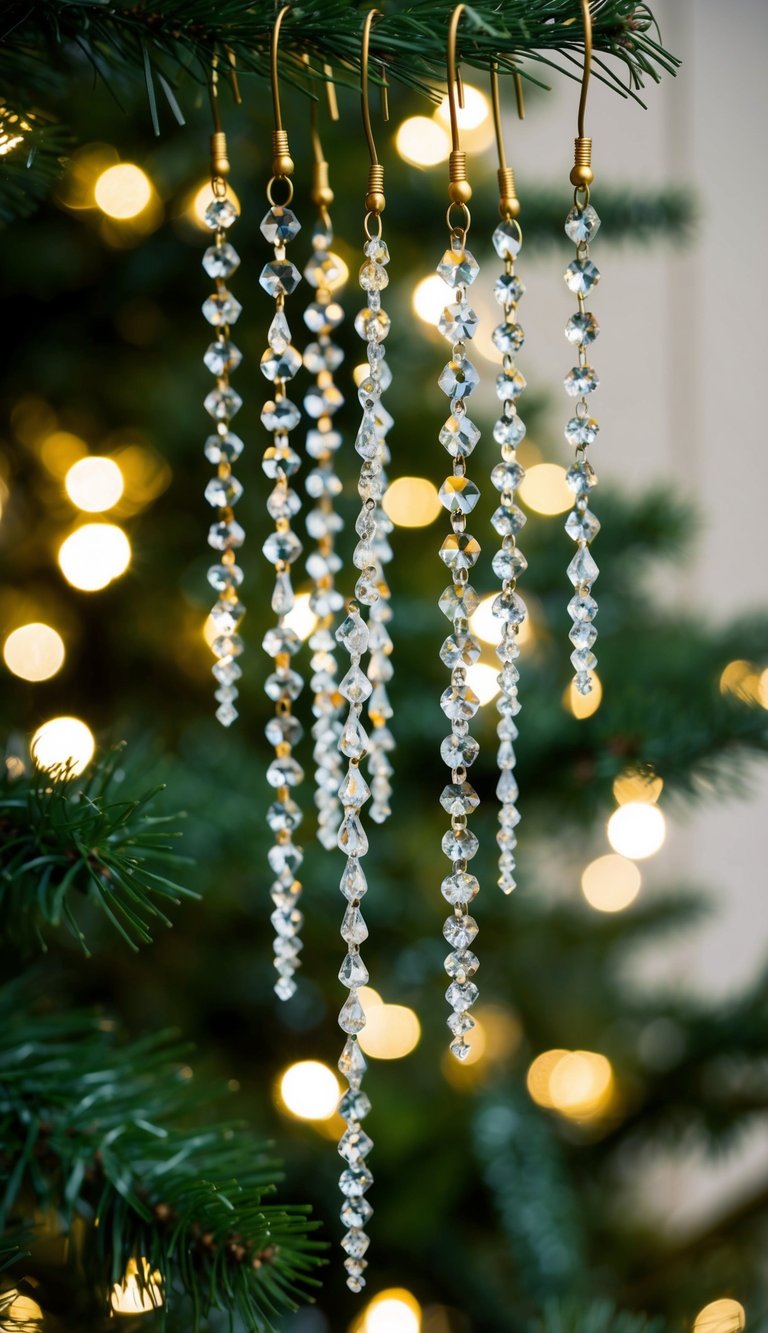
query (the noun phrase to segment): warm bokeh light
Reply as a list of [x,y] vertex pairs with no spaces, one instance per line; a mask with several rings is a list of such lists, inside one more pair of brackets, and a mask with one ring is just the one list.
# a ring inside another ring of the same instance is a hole
[[42,1327],[43,1315],[41,1307],[31,1297],[13,1290],[3,1293],[3,1322],[0,1326],[5,1333],[11,1333],[15,1329],[22,1330],[26,1333],[31,1333],[31,1329],[38,1325]]
[[436,272],[425,277],[419,281],[413,291],[411,299],[412,308],[418,317],[426,324],[435,327],[442,312],[446,305],[450,303],[450,294],[443,279]]
[[8,669],[15,675],[32,683],[49,679],[59,671],[65,659],[65,648],[63,640],[56,630],[42,622],[31,622],[13,630],[6,638],[3,648],[3,656]]
[[123,1281],[113,1286],[111,1297],[111,1306],[114,1313],[121,1315],[133,1315],[142,1314],[160,1308],[163,1303],[162,1278],[159,1272],[151,1273],[148,1261],[142,1257],[140,1261],[143,1281],[139,1283],[139,1266],[134,1259],[129,1261]]
[[95,184],[94,195],[97,206],[108,217],[115,220],[130,220],[140,215],[150,202],[153,191],[151,182],[145,172],[136,164],[128,163],[119,163],[105,169],[99,176]]
[[583,720],[592,716],[598,709],[602,700],[603,692],[602,684],[597,674],[593,670],[591,674],[592,680],[592,690],[585,696],[578,691],[573,680],[565,690],[562,701],[565,709],[570,712],[578,720]]
[[[205,221],[205,212],[215,197],[209,180],[199,187],[190,201],[188,212],[199,227],[205,231],[209,230]],[[227,181],[225,188],[225,197],[232,202],[239,211],[240,207],[240,200]]]
[[[499,592],[494,592],[482,598],[469,621],[470,628],[473,634],[483,642],[495,646],[501,641],[502,626],[500,621],[493,615],[492,606]],[[522,647],[532,640],[533,635],[531,623],[530,605],[526,617],[518,627],[517,642]]]
[[54,476],[63,478],[77,461],[85,458],[87,454],[87,446],[83,440],[69,432],[57,430],[44,437],[39,445],[41,461]]
[[408,1007],[385,1003],[379,993],[370,987],[360,987],[359,998],[366,1017],[366,1027],[357,1035],[360,1047],[366,1055],[376,1059],[397,1059],[405,1057],[414,1050],[421,1037],[421,1028],[417,1015]]
[[68,496],[74,505],[87,512],[102,512],[114,506],[122,496],[124,485],[123,475],[117,463],[108,457],[90,456],[81,459],[73,464],[66,473],[65,486]]
[[557,515],[573,507],[574,496],[565,482],[566,469],[557,464],[547,463],[538,463],[528,469],[519,489],[519,496],[528,509],[543,515]]
[[732,1298],[722,1298],[709,1303],[700,1310],[695,1319],[693,1326],[693,1333],[742,1333],[746,1328],[746,1312],[741,1303]]
[[529,1094],[537,1105],[549,1109],[553,1107],[549,1087],[550,1076],[561,1059],[570,1053],[563,1049],[554,1049],[543,1052],[535,1058],[529,1067],[526,1077],[526,1083]]
[[[463,83],[464,107],[457,106],[457,117],[459,128],[465,131],[471,131],[490,121],[491,107],[488,97],[483,91],[472,85],[465,82]],[[450,124],[450,109],[449,98],[445,95],[435,113],[435,118],[448,128]]]
[[118,525],[107,523],[90,523],[75,529],[64,541],[59,549],[58,560],[62,573],[70,585],[82,591],[99,591],[125,572],[131,560],[131,548],[127,536]]
[[619,806],[632,802],[656,803],[661,795],[664,784],[663,779],[650,771],[643,771],[630,768],[616,778],[613,784],[613,794]]
[[721,673],[719,684],[721,693],[742,696],[744,683],[755,674],[755,664],[743,659],[738,659],[728,663]]
[[617,854],[607,854],[596,859],[585,868],[581,880],[581,888],[586,901],[597,910],[610,913],[624,910],[637,898],[641,885],[641,875],[637,866],[631,861]]
[[279,1097],[283,1107],[297,1119],[312,1121],[326,1120],[335,1115],[341,1093],[336,1073],[327,1065],[317,1060],[307,1060],[293,1064],[284,1071],[279,1080]]
[[450,138],[445,129],[433,119],[423,116],[413,116],[402,122],[397,132],[395,140],[397,150],[402,159],[410,164],[423,168],[434,166],[447,160],[450,152]]
[[467,685],[476,695],[480,702],[481,706],[488,704],[498,695],[500,688],[497,678],[501,668],[500,664],[496,666],[482,661],[477,661],[466,668]]
[[426,526],[435,521],[443,509],[436,488],[432,482],[425,478],[413,476],[405,476],[396,479],[389,486],[382,499],[382,508],[396,526],[413,528]]
[[95,740],[90,728],[78,718],[69,716],[59,716],[51,719],[40,726],[33,735],[30,747],[32,759],[38,768],[56,773],[66,772],[68,776],[76,776],[84,771],[94,754]]
[[666,834],[666,825],[664,815],[657,806],[643,802],[630,802],[621,806],[610,817],[607,827],[608,841],[615,852],[632,860],[644,859],[655,854],[662,847]]
[[590,1118],[604,1111],[610,1102],[613,1088],[613,1074],[611,1064],[604,1055],[594,1052],[577,1050],[568,1052],[554,1066],[549,1077],[549,1094],[553,1108],[572,1119]]
[[318,618],[310,607],[310,601],[311,593],[303,592],[296,595],[293,608],[283,617],[282,623],[296,633],[300,639],[305,640],[309,638],[318,624]]
[[370,1302],[366,1308],[359,1328],[361,1333],[420,1333],[422,1326],[422,1311],[419,1302],[406,1288],[390,1288],[379,1292]]

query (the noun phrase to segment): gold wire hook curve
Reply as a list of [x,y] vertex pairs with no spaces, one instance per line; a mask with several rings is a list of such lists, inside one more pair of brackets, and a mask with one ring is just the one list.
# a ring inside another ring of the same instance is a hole
[[587,191],[594,178],[591,166],[591,154],[592,140],[585,135],[585,123],[587,96],[591,72],[593,43],[592,20],[589,0],[581,0],[584,40],[584,60],[578,111],[578,136],[575,140],[574,166],[570,174],[570,181],[575,186],[577,191]]
[[[369,214],[380,217],[386,205],[384,190],[384,169],[378,158],[372,129],[369,100],[370,33],[374,21],[382,16],[381,11],[375,8],[370,10],[366,16],[362,33],[361,62],[361,105],[363,125],[370,157],[367,191],[365,199],[366,217],[366,231]],[[387,119],[386,110],[383,118]]]
[[460,148],[457,102],[460,108],[464,105],[463,87],[457,66],[456,51],[458,25],[467,5],[461,3],[454,8],[449,23],[447,47],[447,86],[452,147],[449,159],[449,198],[452,204],[466,205],[470,200],[472,192],[467,176],[465,152]]
[[[273,29],[271,43],[271,83],[274,119],[272,177],[267,191],[270,197],[275,179],[288,179],[294,172],[294,163],[290,153],[288,137],[283,125],[279,89],[278,57],[279,51],[279,39],[282,23],[291,6],[286,3],[280,10],[276,17]],[[289,199],[285,202],[289,202],[294,190],[290,181]]]
[[[502,218],[517,218],[520,211],[520,204],[516,194],[514,172],[507,162],[504,141],[501,111],[498,61],[494,60],[491,65],[490,81],[493,116],[499,166],[497,173],[499,189],[499,211]],[[524,119],[525,112],[522,82],[519,71],[513,70],[518,116],[520,120]]]

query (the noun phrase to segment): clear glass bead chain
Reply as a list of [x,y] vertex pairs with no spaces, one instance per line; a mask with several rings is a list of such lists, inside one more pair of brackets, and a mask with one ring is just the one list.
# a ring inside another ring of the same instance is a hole
[[232,466],[243,450],[243,442],[231,429],[231,421],[242,405],[242,399],[229,382],[230,373],[240,365],[242,354],[230,337],[230,328],[242,313],[240,304],[225,285],[239,265],[241,259],[225,235],[238,218],[238,209],[227,196],[223,178],[215,175],[212,182],[214,197],[205,211],[205,222],[214,234],[213,244],[206,249],[202,263],[206,274],[215,281],[215,290],[203,303],[203,315],[216,332],[204,355],[205,366],[216,377],[216,385],[206,396],[203,406],[216,423],[216,432],[209,435],[205,443],[205,457],[217,470],[205,488],[205,499],[219,512],[208,533],[209,546],[221,553],[220,561],[208,570],[208,580],[218,597],[209,615],[215,631],[211,648],[217,659],[212,671],[216,681],[217,720],[228,727],[239,716],[235,704],[238,694],[237,681],[243,673],[237,660],[244,645],[237,631],[245,611],[238,592],[243,576],[234,554],[246,538],[243,528],[235,519],[234,507],[242,494],[242,485],[232,472]]
[[336,849],[341,812],[338,790],[344,771],[338,749],[342,708],[338,690],[336,648],[333,632],[334,619],[343,606],[343,598],[334,583],[342,564],[335,547],[335,538],[344,524],[333,503],[343,487],[335,471],[334,459],[343,439],[333,420],[344,400],[333,376],[345,358],[342,349],[333,341],[332,334],[342,321],[345,313],[334,295],[343,284],[346,268],[332,251],[333,233],[327,209],[322,208],[312,234],[312,254],[304,270],[305,281],[315,290],[303,318],[313,338],[304,350],[304,367],[316,378],[304,397],[304,410],[311,423],[306,436],[306,451],[315,464],[306,477],[306,492],[315,505],[306,514],[306,532],[316,545],[306,559],[306,569],[313,583],[309,606],[319,621],[310,638],[314,723],[312,727],[315,769],[315,802],[318,814],[318,840],[327,850]]
[[451,771],[451,780],[442,791],[441,802],[452,821],[442,840],[442,850],[451,863],[451,871],[442,881],[441,892],[454,911],[444,923],[443,934],[451,950],[444,963],[450,982],[445,995],[451,1011],[447,1022],[452,1035],[450,1050],[461,1061],[470,1052],[465,1034],[475,1026],[469,1012],[479,993],[472,979],[480,963],[470,948],[479,929],[468,908],[479,889],[478,879],[467,869],[478,848],[478,838],[468,827],[468,817],[480,801],[466,774],[480,750],[477,742],[469,733],[469,723],[479,708],[479,699],[467,683],[467,669],[480,655],[480,646],[468,623],[479,598],[467,579],[480,553],[480,543],[466,531],[466,519],[478,502],[480,490],[466,475],[466,462],[481,434],[467,415],[466,403],[480,376],[465,353],[466,340],[472,338],[478,318],[466,299],[467,287],[475,280],[480,267],[466,247],[466,228],[453,228],[449,247],[436,269],[451,292],[437,326],[452,346],[451,356],[438,379],[440,387],[450,400],[450,414],[438,437],[454,461],[452,471],[439,489],[440,500],[449,513],[452,531],[439,550],[452,579],[439,598],[439,606],[452,625],[439,654],[451,673],[450,683],[439,700],[452,729],[441,745],[441,757]]
[[571,661],[575,669],[574,686],[584,696],[592,690],[592,671],[598,661],[592,649],[598,635],[593,621],[598,609],[591,588],[598,575],[598,567],[590,551],[590,544],[599,531],[600,523],[589,507],[590,492],[597,483],[597,477],[587,457],[588,448],[596,439],[599,427],[589,412],[588,399],[600,384],[596,372],[588,363],[588,349],[598,335],[599,327],[594,315],[586,309],[586,299],[599,281],[599,271],[590,258],[589,244],[599,229],[600,219],[589,201],[588,190],[578,191],[565,223],[565,234],[576,244],[576,257],[567,267],[564,277],[569,290],[577,296],[578,310],[566,323],[565,335],[571,345],[578,349],[578,364],[569,371],[564,380],[566,393],[577,400],[574,414],[565,427],[565,438],[575,449],[575,461],[566,474],[566,481],[576,497],[575,506],[566,519],[565,530],[577,545],[577,550],[568,567],[568,576],[575,591],[567,607],[573,623],[569,636],[573,646]]
[[350,667],[338,686],[350,707],[338,744],[349,766],[338,793],[344,810],[337,843],[348,859],[339,885],[347,904],[340,931],[348,949],[338,977],[349,993],[339,1015],[339,1025],[348,1036],[337,1066],[349,1085],[338,1108],[347,1125],[338,1148],[347,1165],[339,1180],[344,1199],[340,1218],[348,1229],[341,1243],[346,1253],[347,1286],[357,1293],[365,1285],[366,1251],[370,1242],[364,1228],[373,1211],[364,1195],[374,1180],[365,1160],[373,1145],[361,1124],[371,1105],[361,1086],[366,1063],[357,1038],[366,1021],[358,990],[369,981],[359,948],[369,934],[359,906],[368,886],[360,860],[369,848],[360,812],[372,793],[359,767],[370,746],[360,720],[363,704],[371,697],[373,685],[359,664],[370,648],[370,630],[360,612],[360,606],[374,607],[380,597],[380,566],[375,548],[377,504],[382,494],[381,427],[377,423],[384,376],[383,337],[390,319],[381,308],[381,291],[389,284],[386,268],[390,256],[381,237],[367,238],[359,280],[369,302],[355,322],[357,330],[366,340],[369,372],[360,385],[363,416],[354,446],[362,459],[358,486],[361,508],[355,527],[359,539],[353,558],[359,574],[346,616],[335,635],[350,657]]
[[528,566],[516,539],[527,518],[515,502],[515,494],[526,474],[517,460],[517,448],[527,433],[516,404],[527,383],[514,361],[524,342],[524,332],[517,319],[517,306],[525,290],[515,270],[515,260],[522,246],[522,234],[516,219],[504,219],[494,231],[493,242],[497,254],[504,262],[504,270],[495,284],[494,293],[504,316],[491,335],[494,344],[502,355],[502,369],[496,380],[496,390],[503,407],[494,427],[494,438],[502,456],[491,472],[491,482],[499,494],[499,505],[492,517],[492,525],[501,539],[501,547],[494,555],[491,567],[503,586],[492,604],[493,614],[500,626],[500,640],[496,651],[502,667],[497,679],[500,689],[496,704],[500,719],[497,725],[499,778],[496,790],[500,805],[497,838],[499,849],[499,886],[507,895],[516,888],[515,871],[516,828],[520,818],[516,804],[519,793],[514,771],[516,760],[514,745],[518,735],[515,719],[520,710],[517,660],[519,656],[518,633],[527,613],[525,604],[515,589],[517,578]]
[[286,1000],[296,992],[294,974],[299,965],[301,915],[298,906],[302,886],[295,876],[302,860],[302,851],[293,841],[293,835],[301,820],[301,811],[292,794],[305,775],[291,751],[302,735],[301,723],[292,715],[292,705],[303,689],[303,679],[290,663],[301,645],[297,633],[283,623],[294,602],[290,568],[302,554],[303,546],[290,524],[300,507],[299,497],[288,483],[300,465],[300,459],[289,443],[289,432],[300,423],[300,409],[286,396],[286,386],[302,365],[302,357],[293,345],[284,309],[285,297],[295,291],[301,276],[293,263],[286,258],[286,246],[297,234],[301,226],[290,208],[273,203],[261,223],[261,232],[274,249],[274,259],[266,263],[259,278],[261,286],[275,301],[275,312],[268,334],[268,346],[261,359],[261,371],[274,387],[274,399],[264,404],[260,419],[273,438],[262,459],[263,472],[275,485],[267,500],[267,510],[276,527],[263,544],[263,554],[276,571],[271,604],[277,623],[266,632],[262,645],[275,664],[265,683],[266,695],[275,703],[275,715],[266,726],[267,741],[275,747],[275,757],[267,769],[267,780],[276,795],[267,812],[267,822],[275,840],[268,853],[269,865],[276,878],[272,885],[275,966],[278,976],[274,989],[279,999]]

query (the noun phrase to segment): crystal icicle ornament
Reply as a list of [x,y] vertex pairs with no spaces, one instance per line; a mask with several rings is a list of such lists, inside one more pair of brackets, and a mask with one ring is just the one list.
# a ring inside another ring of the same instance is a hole
[[576,552],[568,565],[567,576],[575,591],[567,609],[574,623],[569,636],[574,647],[571,657],[575,672],[573,683],[578,693],[587,694],[593,689],[593,671],[597,659],[592,649],[598,634],[592,623],[598,607],[592,596],[592,587],[598,575],[598,567],[590,551],[590,544],[599,532],[601,524],[589,506],[591,489],[597,484],[597,477],[588,459],[588,449],[595,441],[600,427],[591,415],[588,404],[599,383],[597,374],[588,363],[588,351],[598,334],[598,325],[594,315],[586,309],[586,298],[597,284],[600,274],[590,258],[589,245],[600,227],[600,219],[591,204],[578,196],[565,221],[565,233],[576,245],[576,256],[565,272],[566,286],[577,296],[578,308],[565,325],[565,337],[578,354],[578,365],[571,368],[565,377],[565,391],[577,403],[565,427],[565,440],[575,448],[575,460],[566,475],[566,482],[575,495],[574,507],[565,520],[566,532],[576,544]]
[[261,366],[274,396],[262,409],[262,423],[271,435],[262,460],[262,470],[273,485],[266,507],[276,526],[263,543],[262,553],[276,575],[270,604],[277,621],[265,633],[262,645],[274,666],[265,683],[265,692],[275,705],[275,715],[266,726],[267,740],[275,747],[275,757],[268,769],[267,779],[275,789],[275,799],[266,818],[275,841],[268,853],[269,864],[277,877],[271,889],[273,901],[292,904],[289,912],[278,906],[272,919],[278,938],[275,943],[276,996],[287,1001],[296,991],[295,973],[299,965],[301,914],[298,907],[302,886],[297,876],[304,856],[293,838],[302,814],[294,796],[303,778],[303,769],[292,756],[292,748],[303,732],[292,715],[292,706],[303,688],[303,679],[291,663],[300,641],[285,624],[285,617],[295,604],[291,572],[304,547],[290,524],[301,503],[289,483],[299,466],[299,458],[289,441],[289,433],[300,421],[299,409],[287,398],[286,387],[301,366],[301,357],[292,344],[291,332],[285,310],[286,295],[293,291],[301,278],[297,269],[286,258],[285,246],[294,239],[301,226],[291,209],[272,204],[261,222],[261,233],[274,250],[274,260],[265,264],[260,285],[276,300]]
[[344,401],[334,382],[334,371],[342,364],[344,353],[331,336],[340,319],[322,319],[323,313],[341,308],[335,295],[343,284],[345,271],[332,252],[333,232],[327,211],[322,207],[312,233],[312,253],[304,271],[305,280],[314,289],[305,320],[312,336],[304,351],[304,367],[315,378],[304,404],[310,419],[305,448],[314,465],[306,481],[306,490],[314,505],[306,516],[307,531],[314,544],[308,554],[305,567],[313,583],[308,606],[318,621],[309,641],[313,718],[312,730],[318,842],[329,851],[336,848],[341,815],[339,787],[344,773],[338,743],[342,728],[342,701],[338,688],[337,643],[332,630],[344,602],[335,582],[342,563],[335,549],[335,539],[343,524],[333,502],[342,487],[335,470],[335,456],[343,441],[333,418]]
[[[237,221],[238,210],[226,194],[226,185],[222,178],[214,174],[212,179],[213,199],[206,212],[205,221],[213,236],[213,242],[204,253],[202,266],[216,287],[203,304],[203,315],[215,328],[215,335],[203,357],[205,366],[215,378],[215,387],[205,396],[204,407],[216,424],[214,434],[207,437],[204,448],[206,458],[217,470],[205,487],[205,498],[217,511],[217,517],[209,532],[209,544],[221,553],[221,563],[209,569],[209,581],[218,593],[218,600],[210,614],[216,633],[212,646],[217,660],[213,670],[216,677],[217,720],[228,728],[238,717],[237,707],[239,667],[236,674],[234,659],[242,645],[238,636],[232,637],[245,611],[237,591],[243,577],[234,555],[246,535],[234,517],[233,508],[242,493],[242,486],[231,470],[242,449],[242,442],[231,430],[231,421],[243,403],[241,397],[230,384],[229,377],[241,363],[241,353],[230,337],[230,326],[238,317],[242,308],[226,287],[226,281],[238,268],[239,258],[225,232]],[[233,669],[228,678],[222,678],[218,672],[230,665]]]
[[[356,442],[361,459],[359,488],[361,507],[355,526],[358,541],[352,559],[358,574],[354,599],[347,602],[346,614],[334,632],[337,645],[349,656],[349,666],[333,690],[348,702],[348,713],[337,734],[337,760],[340,770],[334,793],[343,814],[336,820],[338,845],[347,858],[339,886],[346,904],[340,933],[348,948],[338,976],[349,993],[339,1012],[339,1025],[347,1037],[338,1066],[350,1087],[343,1095],[338,1110],[347,1124],[338,1149],[348,1168],[341,1173],[341,1221],[348,1228],[341,1244],[346,1252],[347,1286],[356,1293],[362,1289],[369,1239],[363,1228],[373,1212],[364,1195],[373,1181],[365,1160],[373,1144],[359,1123],[371,1107],[360,1087],[366,1064],[357,1039],[366,1021],[358,990],[369,978],[359,950],[369,934],[360,906],[368,886],[361,862],[369,847],[364,822],[366,806],[373,822],[381,822],[389,812],[392,737],[387,725],[391,712],[384,685],[391,675],[390,656],[392,645],[387,626],[391,614],[384,566],[392,555],[387,538],[392,527],[379,503],[386,487],[385,467],[390,456],[384,439],[392,419],[380,400],[390,378],[383,347],[390,320],[381,307],[381,292],[387,285],[388,248],[380,237],[366,238],[365,261],[360,271],[360,284],[368,298],[354,326],[367,345],[368,374],[360,382],[358,392],[364,418]],[[371,727],[369,736],[359,719],[366,703]],[[322,300],[322,276],[316,263],[317,295]],[[311,329],[318,331],[318,314],[313,308]],[[359,767],[367,755],[368,781]],[[366,671],[360,664],[366,652],[369,656]],[[331,245],[327,230],[321,240]]]
[[[498,885],[506,895],[516,888],[514,858],[511,854],[510,831],[520,820],[516,805],[517,787],[503,780],[508,767],[515,763],[512,742],[506,733],[506,718],[519,710],[517,669],[513,665],[519,654],[518,635],[526,614],[525,604],[515,591],[518,574],[525,570],[527,562],[517,543],[516,493],[526,473],[517,458],[516,448],[526,433],[519,416],[518,398],[525,381],[515,365],[515,356],[524,343],[523,330],[517,319],[518,304],[525,290],[514,269],[522,244],[522,233],[517,221],[507,217],[494,233],[494,247],[504,262],[504,271],[496,286],[496,293],[503,310],[502,322],[494,332],[493,339],[502,356],[502,371],[497,380],[497,391],[502,403],[501,415],[494,428],[494,437],[500,446],[500,460],[492,469],[491,480],[499,495],[499,507],[492,523],[501,537],[501,547],[494,556],[492,566],[501,584],[501,591],[491,605],[498,627],[497,653],[502,669],[496,679],[501,689],[497,698],[499,744],[497,762],[501,775],[496,791],[499,802],[497,841],[499,849]],[[463,1035],[456,1038],[458,1058],[465,1058]]]
[[[440,801],[452,821],[442,840],[442,848],[450,863],[450,873],[442,880],[442,892],[455,912],[443,930],[455,948],[444,964],[455,988],[459,977],[464,985],[478,965],[463,962],[476,929],[467,909],[479,886],[475,876],[467,873],[467,862],[477,851],[478,841],[466,824],[478,801],[465,773],[477,755],[479,747],[468,729],[480,703],[467,682],[467,669],[480,653],[480,646],[469,632],[468,620],[480,600],[468,580],[481,551],[478,541],[467,531],[467,520],[479,498],[479,488],[466,475],[467,462],[481,433],[467,415],[466,402],[479,377],[465,353],[464,340],[474,333],[476,318],[467,300],[467,288],[477,277],[478,265],[466,248],[466,235],[456,230],[437,269],[448,289],[438,328],[451,346],[451,355],[437,382],[450,400],[450,414],[438,437],[452,459],[452,472],[441,484],[439,495],[449,517],[452,531],[439,550],[440,557],[452,581],[440,595],[438,606],[451,623],[451,631],[440,649],[441,659],[450,671],[450,682],[440,698],[441,707],[451,725],[451,732],[441,744],[441,757],[452,772]],[[467,1014],[471,1003],[469,989],[461,993],[468,1000],[464,1007],[457,991],[451,990],[448,996],[452,1011],[449,1023],[453,1036],[449,1050],[461,1060],[470,1049],[462,1034],[474,1024]]]

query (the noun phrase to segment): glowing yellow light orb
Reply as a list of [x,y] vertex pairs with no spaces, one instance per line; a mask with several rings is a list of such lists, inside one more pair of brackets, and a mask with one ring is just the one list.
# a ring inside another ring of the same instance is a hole
[[662,792],[664,784],[663,779],[651,772],[644,772],[637,769],[628,769],[613,781],[613,794],[619,806],[631,802],[642,802],[653,804],[658,800]]
[[583,720],[592,716],[599,708],[603,695],[602,683],[596,673],[592,671],[592,689],[588,694],[584,695],[577,690],[573,680],[565,690],[562,701],[564,708],[571,713],[577,720]]
[[65,660],[65,649],[63,640],[56,630],[44,623],[32,622],[12,631],[5,640],[3,654],[6,665],[11,672],[22,679],[33,682],[47,680],[57,673]]
[[74,464],[87,455],[87,447],[84,441],[77,436],[65,431],[54,431],[43,439],[39,446],[41,459],[46,468],[56,477],[64,477]]
[[305,640],[309,638],[318,624],[318,618],[309,606],[311,593],[305,592],[296,595],[293,608],[283,617],[283,624],[294,631],[300,639]]
[[335,1114],[341,1094],[336,1075],[330,1067],[316,1060],[306,1060],[294,1064],[285,1070],[279,1081],[279,1094],[283,1105],[295,1118],[311,1121],[326,1120]]
[[395,142],[398,153],[407,163],[423,168],[430,167],[447,160],[450,150],[450,139],[445,129],[432,119],[424,116],[414,116],[403,121],[397,132]]
[[[457,118],[460,129],[470,131],[478,128],[489,120],[491,107],[489,100],[484,92],[471,84],[464,83],[463,87],[464,95],[464,107],[457,107]],[[447,127],[450,123],[450,108],[448,96],[446,95],[435,112],[435,117]]]
[[93,756],[95,748],[94,737],[89,727],[79,719],[68,715],[51,719],[40,726],[33,735],[30,747],[32,759],[38,768],[55,773],[65,772],[73,777],[83,772]]
[[42,1326],[43,1314],[41,1307],[30,1296],[19,1293],[16,1289],[3,1293],[3,1323],[1,1327],[9,1333],[15,1328],[28,1332],[37,1325]]
[[479,699],[481,706],[489,703],[498,695],[500,688],[497,678],[502,666],[494,666],[488,663],[477,661],[466,668],[466,676],[468,685]]
[[550,1093],[550,1077],[554,1069],[561,1059],[570,1053],[564,1049],[553,1049],[544,1052],[535,1058],[529,1067],[526,1078],[527,1089],[533,1101],[544,1108],[551,1109],[553,1105]]
[[699,1311],[695,1319],[693,1327],[693,1333],[741,1333],[746,1327],[746,1313],[744,1308],[737,1300],[730,1298],[722,1298],[709,1303]]
[[71,586],[83,591],[98,591],[123,574],[130,564],[131,550],[129,541],[123,530],[117,525],[97,522],[86,524],[74,530],[64,541],[59,549],[58,560],[62,573]]
[[581,888],[586,901],[597,910],[610,913],[624,910],[637,898],[641,885],[641,875],[637,866],[631,861],[620,855],[608,854],[596,859],[585,868],[581,880]]
[[610,1100],[613,1083],[612,1065],[604,1055],[587,1051],[570,1051],[555,1064],[549,1076],[549,1095],[553,1108],[574,1119],[588,1118],[605,1109]]
[[393,1288],[381,1291],[374,1297],[366,1308],[363,1319],[361,1333],[420,1333],[422,1325],[422,1311],[419,1302],[407,1289]]
[[152,184],[145,172],[133,163],[119,163],[104,170],[97,179],[94,190],[94,196],[98,207],[107,217],[117,220],[127,220],[137,217],[148,205],[152,196]]
[[657,853],[663,844],[666,834],[666,826],[663,813],[657,806],[641,802],[629,802],[614,812],[608,821],[607,834],[609,842],[614,851],[632,860],[644,859]]
[[365,1054],[375,1059],[400,1059],[412,1053],[421,1038],[421,1027],[417,1016],[414,1011],[405,1006],[383,1003],[377,993],[369,988],[361,988],[360,999],[366,1018],[366,1027],[358,1034],[358,1043]]
[[530,510],[543,515],[557,515],[573,507],[574,495],[565,483],[566,469],[558,465],[550,463],[538,463],[528,469],[519,489],[520,497]]
[[91,456],[80,459],[69,468],[65,478],[65,487],[71,501],[80,509],[89,512],[100,512],[113,507],[122,496],[124,485],[123,475],[117,463],[107,457]]
[[418,282],[412,293],[411,302],[413,310],[421,320],[432,327],[436,326],[439,318],[446,305],[450,303],[450,293],[439,274],[435,273],[425,277]]
[[433,523],[443,509],[435,486],[428,479],[414,476],[406,476],[395,479],[389,486],[382,499],[382,508],[395,525],[402,527],[422,527]]
[[727,664],[720,675],[719,687],[722,694],[742,695],[744,683],[755,673],[755,664],[743,659],[737,659]]
[[151,1273],[148,1261],[142,1257],[140,1261],[143,1280],[139,1283],[139,1266],[134,1259],[129,1261],[123,1281],[113,1286],[111,1297],[111,1306],[114,1313],[121,1315],[131,1315],[142,1314],[160,1308],[163,1303],[162,1278],[159,1272]]

